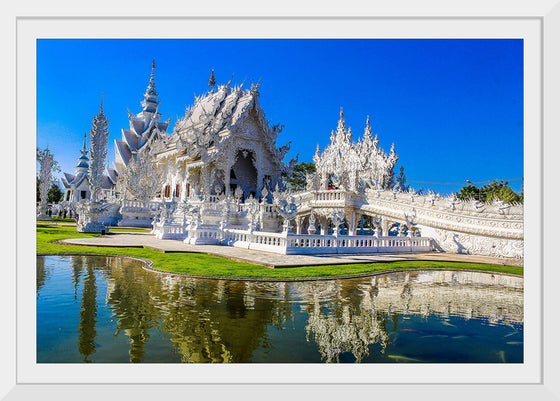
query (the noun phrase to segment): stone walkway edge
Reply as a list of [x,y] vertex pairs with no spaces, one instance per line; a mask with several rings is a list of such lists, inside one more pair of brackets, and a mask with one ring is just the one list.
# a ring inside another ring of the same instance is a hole
[[113,233],[95,238],[80,238],[60,240],[56,243],[71,245],[105,247],[132,247],[152,249],[164,253],[199,253],[226,258],[242,262],[265,266],[271,268],[285,268],[307,266],[357,264],[414,260],[463,262],[517,266],[522,266],[522,260],[473,255],[457,254],[438,252],[406,253],[339,254],[319,255],[284,255],[248,249],[217,245],[190,245],[178,240],[159,240],[149,233],[135,232],[137,233]]

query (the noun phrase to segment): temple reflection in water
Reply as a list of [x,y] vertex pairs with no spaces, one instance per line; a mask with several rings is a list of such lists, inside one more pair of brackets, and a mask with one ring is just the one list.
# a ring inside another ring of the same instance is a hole
[[[471,272],[431,271],[404,272],[357,279],[298,282],[260,282],[198,279],[153,273],[141,269],[138,261],[113,257],[53,257],[38,257],[37,274],[38,322],[40,314],[50,313],[56,322],[55,297],[49,297],[50,284],[69,282],[68,298],[76,304],[77,327],[68,326],[65,348],[77,348],[81,359],[71,362],[110,362],[108,350],[115,354],[127,344],[128,362],[170,361],[191,363],[226,362],[285,362],[283,354],[291,352],[315,362],[338,362],[351,356],[355,362],[364,361],[373,354],[382,355],[395,341],[396,333],[422,332],[423,337],[442,336],[442,330],[425,331],[420,324],[431,317],[443,324],[454,327],[460,322],[478,321],[485,327],[511,327],[510,332],[522,332],[523,316],[523,279],[518,277]],[[64,340],[49,338],[50,327],[46,323],[38,329],[38,362],[42,362],[43,336],[53,343]],[[166,348],[171,348],[175,358],[153,355],[171,353]],[[412,328],[402,330],[401,325],[416,322]],[[120,346],[109,344],[124,338]],[[58,299],[66,295],[59,292]]]

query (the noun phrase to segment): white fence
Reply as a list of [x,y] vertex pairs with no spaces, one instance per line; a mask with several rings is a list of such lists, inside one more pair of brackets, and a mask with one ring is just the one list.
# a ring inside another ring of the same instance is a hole
[[265,251],[283,254],[331,254],[362,253],[385,253],[408,252],[428,252],[433,250],[433,239],[426,237],[389,237],[355,236],[313,235],[301,235],[280,233],[254,232],[243,230],[226,229],[223,233],[222,243],[225,245]]

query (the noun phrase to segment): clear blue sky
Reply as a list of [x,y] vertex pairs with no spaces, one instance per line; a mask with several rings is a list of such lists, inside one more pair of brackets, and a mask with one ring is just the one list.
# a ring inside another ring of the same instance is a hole
[[[102,91],[104,95],[104,110],[109,120],[108,161],[114,161],[114,139],[121,139],[121,129],[129,127],[126,109],[136,114],[141,110],[140,102],[149,80],[152,58],[156,59],[156,86],[163,120],[172,117],[171,127],[198,95],[208,90],[208,78],[213,67],[218,83],[226,83],[234,73],[232,83],[250,87],[251,81],[261,79],[260,102],[270,122],[286,124],[276,145],[292,141],[292,148],[285,161],[299,153],[299,161],[311,161],[318,142],[322,150],[328,145],[331,130],[336,129],[340,107],[344,108],[346,124],[351,127],[355,140],[363,134],[366,116],[370,116],[374,133],[378,133],[381,147],[388,152],[393,141],[399,156],[397,170],[403,164],[409,183],[416,188],[430,188],[444,194],[458,190],[467,179],[473,182],[518,178],[509,183],[516,192],[521,190],[523,171],[523,40],[379,40],[375,39],[291,40],[213,40],[115,40],[39,39],[37,45],[37,146],[43,149],[48,145],[63,171],[73,173],[86,131],[90,131],[92,118],[98,112]],[[422,184],[414,181],[453,184]]]

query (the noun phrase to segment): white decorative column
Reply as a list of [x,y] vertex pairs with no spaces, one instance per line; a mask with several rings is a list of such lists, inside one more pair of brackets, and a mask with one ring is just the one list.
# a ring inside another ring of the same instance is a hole
[[319,218],[320,228],[320,234],[323,235],[327,235],[328,231],[328,219],[326,216],[322,216]]
[[297,216],[295,220],[296,222],[296,234],[300,235],[301,233],[302,235],[302,228],[303,216]]
[[389,222],[387,218],[383,216],[381,219],[381,235],[384,236],[388,236],[389,234]]
[[348,235],[351,236],[355,236],[358,223],[357,214],[354,212],[350,212],[347,216],[348,231]]

